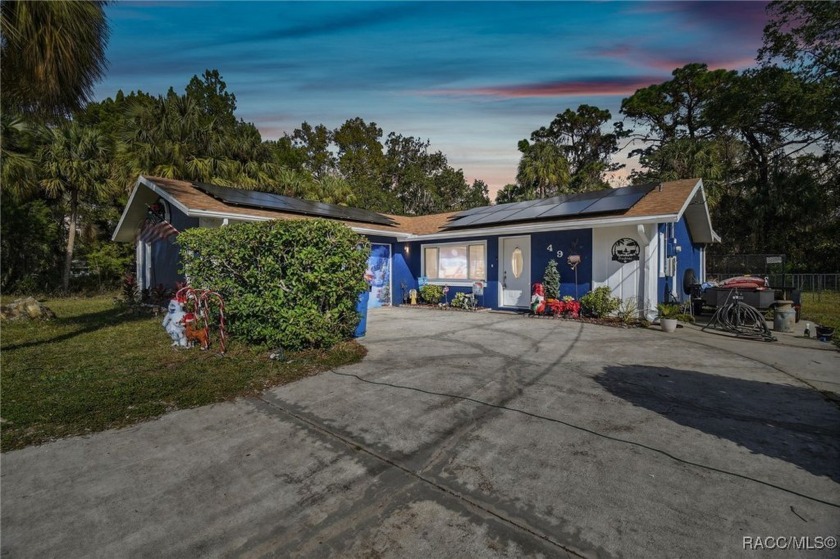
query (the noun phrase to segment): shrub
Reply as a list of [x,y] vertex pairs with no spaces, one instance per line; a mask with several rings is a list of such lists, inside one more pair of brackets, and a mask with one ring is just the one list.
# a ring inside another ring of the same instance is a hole
[[637,303],[637,299],[634,297],[630,297],[619,301],[619,307],[617,310],[617,317],[625,324],[630,324],[639,320],[639,309]]
[[424,301],[431,304],[437,304],[444,298],[443,286],[428,284],[420,287],[420,293]]
[[116,287],[120,283],[120,279],[128,268],[134,256],[133,251],[129,252],[128,248],[134,248],[128,243],[103,243],[89,252],[86,257],[87,265],[91,273],[92,278],[100,289]]
[[191,229],[179,234],[183,271],[193,287],[213,289],[223,295],[229,332],[251,343],[279,346],[289,349],[328,347],[351,336],[360,319],[356,309],[359,294],[367,287],[364,277],[369,251],[369,242],[341,223],[319,219],[236,224],[216,229]]
[[560,275],[557,268],[557,264],[555,260],[551,259],[548,263],[544,271],[543,283],[544,287],[544,292],[546,299],[559,299],[559,293]]
[[692,316],[684,312],[682,308],[679,305],[671,303],[661,303],[657,305],[657,309],[659,318],[670,319],[674,319],[685,322],[695,322]]
[[610,288],[606,286],[601,286],[581,297],[580,302],[585,313],[597,318],[601,317],[605,317],[618,310],[621,302],[618,297],[612,297]]
[[140,292],[139,287],[135,273],[126,273],[123,277],[121,285],[121,291],[122,301],[127,304],[134,304],[140,299]]
[[453,299],[450,304],[451,307],[461,308],[467,310],[475,310],[476,306],[476,302],[473,295],[462,292],[458,292]]

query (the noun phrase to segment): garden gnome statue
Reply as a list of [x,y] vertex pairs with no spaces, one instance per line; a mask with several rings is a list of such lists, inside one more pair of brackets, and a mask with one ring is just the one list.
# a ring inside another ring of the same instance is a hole
[[185,315],[181,302],[176,299],[172,299],[168,306],[168,311],[164,319],[162,324],[166,331],[173,340],[172,346],[187,347],[187,341],[185,327],[182,323]]
[[532,295],[530,305],[531,314],[543,314],[545,310],[545,303],[544,288],[541,283],[534,283],[532,287]]

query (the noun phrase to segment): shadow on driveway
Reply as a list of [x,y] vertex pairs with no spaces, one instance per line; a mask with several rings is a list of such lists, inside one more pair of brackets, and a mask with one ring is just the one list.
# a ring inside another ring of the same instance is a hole
[[840,410],[812,389],[714,375],[695,371],[636,365],[605,367],[595,380],[611,393],[635,405],[649,409],[675,422],[736,443],[754,452],[789,462],[817,476],[827,476],[840,483]]

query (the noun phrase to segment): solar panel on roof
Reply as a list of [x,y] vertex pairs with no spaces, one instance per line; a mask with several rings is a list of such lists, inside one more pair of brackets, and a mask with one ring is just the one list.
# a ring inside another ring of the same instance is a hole
[[639,185],[615,189],[609,189],[558,196],[552,198],[505,204],[471,210],[460,214],[451,219],[446,229],[454,229],[482,225],[494,225],[525,221],[581,216],[593,214],[626,211],[653,189],[656,185]]
[[492,205],[490,206],[483,206],[469,209],[459,213],[456,217],[466,216],[494,211],[500,206],[498,205]]
[[487,215],[501,211],[505,211],[515,209],[522,209],[537,205],[542,205],[550,202],[553,199],[537,199],[526,201],[492,205],[469,209],[459,213],[451,219],[450,224],[453,226],[460,226],[466,224],[465,218],[482,214]]
[[600,190],[583,192],[577,194],[573,196],[572,201],[587,200],[598,200],[611,195],[616,191],[613,189],[602,189]]
[[545,205],[535,205],[523,209],[511,217],[506,221],[518,221],[536,219],[550,209],[550,207]]
[[450,221],[448,227],[461,227],[469,225],[474,223],[479,220],[484,218],[488,214],[472,214],[474,215],[469,215]]
[[472,225],[487,224],[494,224],[504,222],[509,217],[514,215],[521,210],[514,209],[512,210],[505,210],[488,215],[484,216],[479,216],[481,218],[471,223]]
[[585,209],[587,214],[623,211],[628,209],[647,194],[642,192],[620,196],[610,196],[597,201]]
[[495,207],[495,211],[469,214],[459,214],[448,224],[447,229],[454,229],[479,225],[497,225],[525,221],[575,217],[605,213],[614,213],[628,210],[653,189],[656,185],[650,184],[564,195],[547,199],[499,205]]
[[648,183],[650,184],[636,185],[614,189],[615,194],[619,196],[636,194],[637,193],[641,193],[646,194],[652,191],[657,185],[653,183]]
[[586,208],[594,203],[594,201],[590,199],[586,199],[582,200],[574,200],[563,203],[549,209],[541,215],[542,218],[576,216],[583,212]]
[[505,209],[516,209],[518,210],[528,208],[539,204],[545,201],[544,199],[537,199],[531,200],[507,204],[504,205]]
[[306,215],[384,225],[395,225],[394,220],[380,214],[367,210],[299,199],[272,193],[245,190],[200,183],[193,183],[196,188],[228,204]]

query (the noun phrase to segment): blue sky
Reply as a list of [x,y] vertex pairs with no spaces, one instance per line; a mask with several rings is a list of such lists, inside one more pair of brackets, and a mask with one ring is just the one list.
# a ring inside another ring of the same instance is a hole
[[742,69],[753,65],[765,21],[764,2],[540,2],[536,3],[478,2],[262,2],[119,2],[106,7],[111,29],[108,76],[96,88],[96,99],[112,96],[119,89],[163,93],[171,86],[181,92],[193,74],[217,68],[238,100],[238,116],[255,123],[267,140],[290,133],[304,121],[334,128],[356,115],[385,129],[430,140],[433,149],[444,151],[453,167],[462,168],[469,179],[482,178],[494,189],[514,180],[519,156],[516,143],[566,109],[586,103],[609,109],[616,119],[621,100],[640,87],[668,80],[671,70],[690,62],[705,62],[712,68]]

